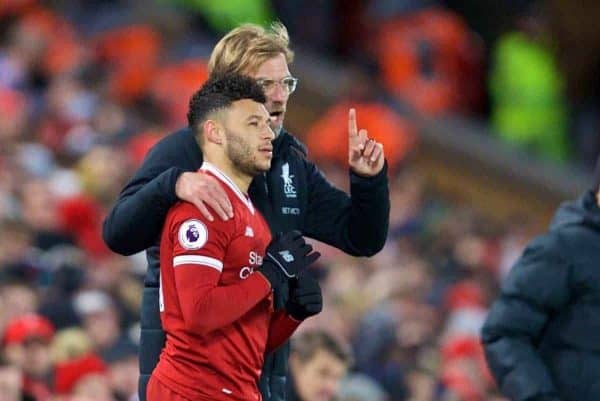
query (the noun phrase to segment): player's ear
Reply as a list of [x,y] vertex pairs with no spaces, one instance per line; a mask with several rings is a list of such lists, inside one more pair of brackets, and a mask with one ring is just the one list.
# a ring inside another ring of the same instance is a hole
[[219,144],[223,143],[224,133],[224,129],[221,123],[216,120],[211,119],[207,119],[203,124],[203,134],[206,141],[214,143]]

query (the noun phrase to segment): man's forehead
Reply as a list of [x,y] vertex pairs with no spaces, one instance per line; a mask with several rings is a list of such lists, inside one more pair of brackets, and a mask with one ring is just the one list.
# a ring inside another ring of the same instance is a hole
[[250,74],[253,78],[258,79],[267,79],[278,80],[290,75],[290,73],[288,65],[284,55],[281,52],[280,54],[267,60],[258,66],[258,67],[254,73]]
[[267,110],[263,104],[255,101],[251,99],[242,99],[237,101],[233,102],[234,107],[233,109],[238,113],[244,113],[245,117],[249,117],[253,115],[256,115],[261,117],[268,118],[269,114]]

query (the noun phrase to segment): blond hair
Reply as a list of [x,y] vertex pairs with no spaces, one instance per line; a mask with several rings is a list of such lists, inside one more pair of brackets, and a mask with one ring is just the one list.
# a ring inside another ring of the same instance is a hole
[[289,47],[289,36],[286,28],[281,22],[274,22],[268,30],[258,25],[252,24],[244,24],[226,34],[216,45],[209,60],[208,67],[210,75],[219,75],[235,73],[248,75],[254,73],[265,61],[282,53],[285,57],[288,64],[293,61],[294,53]]
[[83,329],[74,327],[60,330],[55,335],[51,344],[50,351],[53,361],[56,363],[64,362],[70,360],[80,357],[91,351],[93,347],[92,342],[87,333]]

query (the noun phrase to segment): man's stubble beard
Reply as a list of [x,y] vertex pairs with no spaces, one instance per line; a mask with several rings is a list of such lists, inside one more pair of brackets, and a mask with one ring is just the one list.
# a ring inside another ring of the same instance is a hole
[[255,177],[257,175],[268,171],[268,169],[264,170],[258,167],[255,163],[253,158],[251,149],[235,135],[228,132],[227,137],[228,145],[226,151],[228,157],[235,169],[251,177]]
[[[269,113],[271,113],[271,111],[282,111],[284,108],[284,103],[280,102],[274,102],[274,103],[270,105],[270,109],[268,108]],[[282,120],[281,124],[277,125],[270,124],[270,126],[273,132],[274,132],[275,138],[277,138],[281,132],[283,127],[283,117]],[[283,116],[285,116],[285,112],[283,112]]]
[[274,133],[276,139],[277,138],[281,132],[283,127],[282,128],[282,124],[278,126],[275,126],[271,125],[271,129]]

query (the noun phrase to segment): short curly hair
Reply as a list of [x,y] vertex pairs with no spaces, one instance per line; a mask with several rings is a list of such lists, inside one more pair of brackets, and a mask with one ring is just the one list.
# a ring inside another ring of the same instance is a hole
[[204,122],[209,114],[230,107],[232,103],[239,100],[248,99],[264,104],[266,102],[266,98],[262,88],[257,84],[255,80],[247,76],[236,74],[227,74],[229,75],[215,76],[206,81],[203,85],[191,98],[187,115],[189,127],[195,131],[198,126]]

